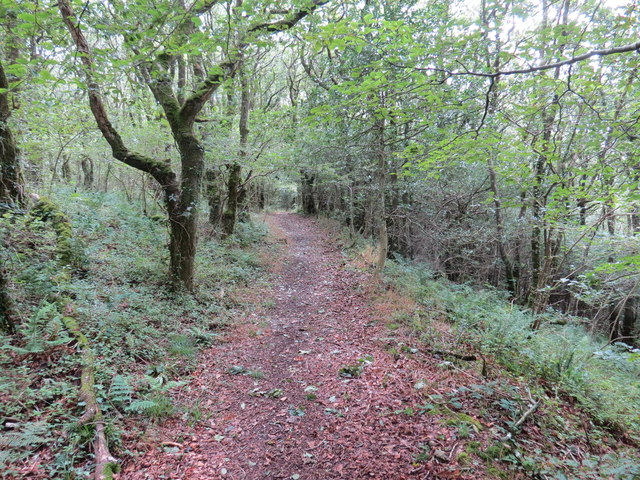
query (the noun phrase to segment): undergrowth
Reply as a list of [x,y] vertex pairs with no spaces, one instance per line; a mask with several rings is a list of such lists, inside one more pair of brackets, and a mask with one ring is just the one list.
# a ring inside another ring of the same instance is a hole
[[240,224],[236,235],[223,242],[202,237],[197,258],[197,293],[170,292],[167,276],[167,231],[163,223],[143,215],[139,207],[111,194],[60,192],[53,198],[72,221],[74,233],[72,247],[77,261],[71,265],[61,262],[50,225],[26,215],[5,215],[0,221],[1,259],[11,279],[11,290],[19,317],[19,334],[0,338],[0,468],[8,478],[23,478],[27,471],[36,478],[88,478],[92,427],[77,427],[82,408],[77,399],[77,387],[80,364],[72,339],[61,322],[64,305],[72,305],[74,314],[94,349],[98,400],[105,415],[112,451],[118,456],[126,455],[121,443],[123,437],[135,436],[136,432],[122,430],[122,417],[138,417],[144,422],[161,420],[183,409],[172,400],[170,390],[196,367],[198,350],[218,341],[224,327],[239,309],[245,308],[232,293],[255,281],[259,274],[259,259],[248,248],[264,236],[266,229],[262,225]]
[[401,261],[389,262],[386,270],[387,278],[402,292],[409,295],[422,306],[418,315],[411,318],[411,326],[414,332],[428,340],[432,321],[444,320],[452,324],[459,341],[471,343],[515,374],[540,378],[553,390],[577,398],[599,423],[627,431],[640,439],[640,356],[629,351],[626,345],[608,343],[606,339],[593,336],[584,329],[580,318],[569,318],[565,315],[546,313],[542,328],[536,331],[530,329],[533,319],[531,311],[510,303],[502,292],[489,289],[477,289],[467,285],[457,285],[442,279],[435,279],[426,268]]
[[[479,289],[437,278],[426,267],[399,259],[387,263],[385,280],[398,291],[415,301],[418,307],[414,315],[403,315],[403,326],[423,342],[436,349],[451,350],[464,345],[517,377],[537,385],[551,412],[558,409],[556,401],[577,402],[597,427],[586,434],[595,439],[604,440],[611,434],[624,441],[640,442],[640,357],[626,345],[608,343],[606,339],[591,335],[583,326],[583,319],[571,318],[559,313],[545,312],[541,328],[535,332],[530,328],[534,319],[532,312],[509,302],[505,293],[487,288]],[[523,458],[531,465],[537,465],[529,473],[545,478],[608,478],[631,479],[640,477],[637,454],[629,456],[624,447],[619,454],[593,455],[580,462],[546,456],[540,451]],[[571,422],[559,421],[563,433],[558,434],[570,444],[573,434],[568,426]],[[501,457],[502,461],[515,463],[522,470],[522,458],[516,459],[512,454]],[[442,335],[442,324],[448,325],[450,335]],[[557,412],[559,418],[567,413]],[[568,477],[563,472],[574,472]]]

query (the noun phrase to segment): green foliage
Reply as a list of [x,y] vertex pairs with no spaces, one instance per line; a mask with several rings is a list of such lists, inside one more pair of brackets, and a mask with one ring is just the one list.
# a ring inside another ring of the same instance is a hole
[[504,366],[519,375],[541,378],[553,385],[556,390],[577,397],[598,423],[629,431],[633,436],[640,436],[640,404],[638,400],[640,364],[628,349],[614,344],[600,347],[608,341],[591,335],[582,327],[580,319],[571,319],[565,324],[550,322],[537,331],[530,330],[533,317],[530,311],[513,305],[502,293],[489,289],[476,289],[466,285],[456,285],[441,279],[436,281],[423,266],[400,262],[390,262],[386,270],[387,278],[399,288],[412,294],[423,307],[420,315],[409,323],[415,334],[425,338],[437,338],[428,334],[433,320],[444,319],[452,324],[455,337],[452,341],[472,343],[484,353],[492,355]]
[[3,433],[0,437],[0,467],[10,470],[10,463],[27,458],[32,452],[40,447],[53,441],[52,428],[47,422],[27,422],[13,431]]
[[352,365],[350,366],[341,367],[338,372],[338,376],[345,378],[356,378],[360,377],[363,371],[363,365]]
[[[77,380],[80,358],[68,347],[73,341],[61,321],[60,305],[72,304],[75,316],[95,353],[96,392],[107,423],[111,445],[119,455],[117,424],[122,416],[135,416],[141,421],[159,421],[183,410],[171,399],[171,390],[183,386],[176,378],[193,370],[198,351],[216,342],[229,317],[242,307],[233,298],[234,289],[256,280],[260,273],[260,262],[245,249],[263,238],[265,227],[246,225],[224,246],[212,240],[202,241],[197,261],[202,273],[198,280],[201,290],[195,295],[168,291],[164,247],[167,237],[166,227],[141,214],[139,205],[126,202],[116,194],[78,193],[62,190],[51,196],[74,225],[74,234],[86,253],[82,272],[61,267],[55,241],[56,235],[48,221],[11,215],[0,218],[0,233],[9,248],[2,252],[12,283],[12,293],[22,316],[17,337],[0,337],[0,394],[5,401],[3,413],[19,420],[19,425],[10,437],[12,443],[23,442],[24,447],[0,448],[9,468],[18,460],[30,457],[40,445],[46,445],[56,453],[55,461],[45,466],[52,478],[89,478],[89,447],[94,429],[75,426],[83,408],[77,405]],[[50,442],[37,445],[31,429],[22,426],[47,422]],[[251,372],[257,379],[262,372]]]
[[143,399],[135,400],[128,406],[127,411],[139,414],[143,414],[156,421],[173,415],[175,408],[170,398],[165,395],[159,394],[153,394]]
[[67,265],[76,268],[81,268],[86,261],[86,258],[81,243],[74,235],[71,221],[52,200],[42,197],[29,213],[45,222],[50,222],[56,237],[56,252],[62,265]]
[[112,381],[109,390],[109,398],[115,405],[128,405],[131,403],[134,391],[127,378],[122,375],[116,375]]
[[41,354],[58,346],[66,344],[72,340],[65,328],[62,322],[62,315],[59,313],[57,304],[46,302],[32,314],[27,321],[20,326],[20,334],[23,339],[23,345],[15,345],[8,344],[4,347],[22,355],[37,354]]

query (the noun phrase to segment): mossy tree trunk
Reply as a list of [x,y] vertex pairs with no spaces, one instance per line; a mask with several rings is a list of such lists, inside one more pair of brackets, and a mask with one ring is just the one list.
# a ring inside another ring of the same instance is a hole
[[94,165],[92,160],[89,156],[85,156],[81,159],[81,163],[80,163],[83,174],[83,187],[88,190],[92,188],[94,181]]
[[13,300],[8,291],[8,283],[7,272],[1,264],[0,267],[0,332],[8,334],[15,334],[17,329],[17,324],[14,304]]
[[[138,72],[163,110],[174,140],[180,152],[181,174],[180,180],[168,160],[158,160],[129,150],[109,119],[95,74],[91,49],[68,0],[58,0],[58,6],[64,22],[78,51],[85,77],[90,107],[98,127],[111,148],[113,157],[126,164],[149,174],[157,181],[164,191],[166,208],[170,225],[170,275],[175,286],[182,286],[189,290],[193,289],[194,259],[197,243],[198,204],[204,168],[204,149],[201,141],[196,137],[194,127],[197,116],[214,93],[226,79],[234,76],[241,57],[242,50],[247,46],[249,37],[253,40],[262,35],[272,35],[289,29],[329,0],[315,0],[295,11],[287,10],[279,21],[259,21],[248,28],[243,36],[236,39],[238,50],[231,58],[216,65],[206,75],[195,61],[194,68],[195,85],[188,89],[183,85],[184,75],[180,76],[177,87],[173,84],[176,64],[180,67],[180,58],[162,50],[156,56],[138,64]],[[192,31],[193,15],[203,15],[219,2],[207,2],[194,10],[185,10],[183,23],[173,30],[172,38],[165,43],[180,45],[190,43],[189,31]],[[125,45],[137,56],[142,56],[141,46],[147,37],[140,39],[128,35],[125,39]]]
[[81,331],[76,319],[71,316],[72,308],[67,305],[63,319],[64,326],[74,335],[79,350],[82,356],[82,369],[81,373],[79,398],[84,405],[84,412],[79,421],[80,425],[94,424],[95,432],[93,445],[96,468],[93,476],[94,480],[112,480],[113,474],[119,471],[118,461],[110,454],[105,428],[105,421],[97,398],[95,384],[95,358],[88,339]]
[[2,63],[0,60],[0,204],[11,206],[21,205],[24,201],[24,183],[21,169],[19,161],[19,154],[15,139],[11,130],[8,125],[8,121],[11,114],[11,108],[9,100],[9,83]]
[[70,159],[68,154],[64,153],[63,152],[62,158],[62,162],[61,169],[62,177],[65,181],[69,181],[72,175]]
[[300,193],[302,210],[304,214],[311,215],[315,215],[317,212],[317,208],[315,198],[315,175],[307,170],[301,170],[301,189]]
[[227,200],[223,216],[223,225],[224,235],[227,236],[234,234],[238,205],[238,199],[241,180],[241,166],[236,163],[229,165],[227,185]]
[[239,70],[240,83],[241,89],[240,113],[238,126],[239,132],[239,162],[235,162],[229,166],[229,174],[227,186],[227,201],[223,219],[224,235],[228,236],[234,233],[239,211],[242,204],[243,196],[245,189],[241,178],[242,172],[242,165],[246,159],[247,155],[247,148],[249,132],[248,125],[250,110],[250,96],[249,87],[244,65],[242,65]]
[[251,179],[251,171],[245,180],[242,183],[239,189],[238,198],[238,208],[237,221],[242,222],[247,222],[249,218],[249,205],[250,199],[249,192],[248,183]]
[[75,264],[77,257],[73,245],[73,231],[72,224],[69,218],[56,204],[46,197],[41,197],[30,213],[41,220],[50,222],[56,235],[56,253],[61,264],[70,266]]
[[209,222],[213,227],[217,227],[221,223],[223,201],[220,194],[220,190],[215,169],[210,168],[205,171],[205,193],[208,201],[209,209]]

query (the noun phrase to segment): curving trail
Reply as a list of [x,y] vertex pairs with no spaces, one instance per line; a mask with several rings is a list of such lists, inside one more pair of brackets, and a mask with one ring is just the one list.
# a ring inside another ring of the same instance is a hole
[[[294,479],[313,480],[338,479],[479,478],[478,473],[467,478],[447,462],[458,453],[456,441],[438,421],[437,416],[404,414],[397,411],[425,404],[425,394],[450,389],[456,380],[451,374],[444,375],[431,365],[439,360],[418,355],[394,355],[388,354],[390,330],[374,321],[368,298],[362,291],[370,278],[347,267],[341,254],[314,220],[291,214],[274,214],[268,218],[271,229],[286,240],[283,262],[270,291],[256,292],[260,297],[271,298],[274,304],[263,316],[237,320],[239,324],[253,324],[254,330],[240,327],[225,342],[206,351],[189,391],[179,394],[198,402],[206,419],[191,428],[178,418],[161,425],[156,443],[148,446],[148,452],[124,468],[122,479]],[[261,371],[264,378],[226,372],[234,364]],[[421,464],[415,461],[425,443],[438,454]],[[361,375],[355,378],[340,376],[341,368],[361,366]],[[413,388],[419,380],[431,386],[423,391]]]

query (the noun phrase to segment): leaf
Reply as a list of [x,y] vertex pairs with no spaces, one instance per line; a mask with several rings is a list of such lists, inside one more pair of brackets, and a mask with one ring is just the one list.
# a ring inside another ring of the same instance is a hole
[[349,366],[343,367],[339,370],[339,376],[346,378],[358,378],[362,373],[363,369],[363,365],[357,365],[353,366]]
[[244,366],[240,365],[235,365],[237,366],[233,366],[226,370],[226,374],[227,373],[231,375],[239,375],[246,374],[248,371]]
[[301,417],[305,415],[304,407],[300,407],[290,406],[288,410],[289,415],[296,417]]
[[272,389],[266,392],[265,395],[266,396],[272,398],[279,398],[283,396],[283,391],[280,389],[275,388],[277,389]]
[[57,78],[51,74],[48,70],[44,69],[43,69],[39,71],[38,75],[42,80],[49,81],[53,81],[57,80]]
[[23,21],[27,23],[35,24],[36,22],[36,17],[34,14],[26,12],[22,12],[17,15],[18,18]]

